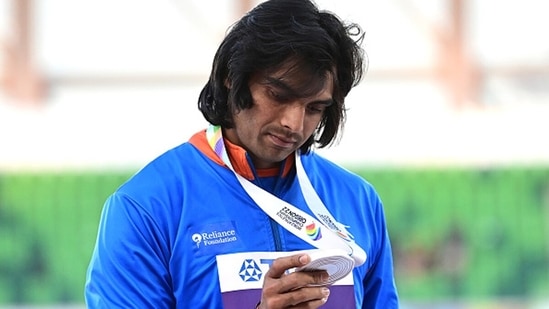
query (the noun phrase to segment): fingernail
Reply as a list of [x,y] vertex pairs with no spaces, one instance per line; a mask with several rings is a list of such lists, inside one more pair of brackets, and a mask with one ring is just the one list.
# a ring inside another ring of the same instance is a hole
[[320,300],[324,303],[326,303],[330,294],[330,290],[327,288],[322,288],[322,291],[321,291],[324,297]]

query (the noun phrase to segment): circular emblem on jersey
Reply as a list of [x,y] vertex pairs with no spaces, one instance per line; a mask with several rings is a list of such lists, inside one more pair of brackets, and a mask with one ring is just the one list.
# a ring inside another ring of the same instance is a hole
[[192,241],[195,242],[196,246],[199,247],[202,240],[202,236],[200,234],[196,233],[192,235]]
[[248,259],[244,260],[240,269],[239,274],[242,280],[246,282],[255,281],[259,281],[262,275],[262,272],[257,263],[252,259]]

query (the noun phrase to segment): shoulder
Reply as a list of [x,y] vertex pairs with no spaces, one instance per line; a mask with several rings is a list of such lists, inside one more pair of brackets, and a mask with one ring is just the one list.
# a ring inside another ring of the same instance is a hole
[[132,175],[116,190],[116,194],[125,196],[134,200],[139,204],[145,206],[154,200],[159,201],[173,201],[182,196],[184,189],[191,184],[202,180],[206,181],[205,173],[217,164],[212,161],[192,144],[186,141],[162,153],[141,167]]
[[327,205],[337,205],[343,203],[352,204],[361,209],[360,212],[368,212],[369,216],[376,217],[383,212],[382,199],[373,184],[362,176],[324,157],[315,153],[311,153],[301,157],[305,171],[313,186],[319,195]]
[[185,165],[189,165],[189,161],[194,161],[194,157],[198,154],[195,148],[187,142],[185,142],[164,152],[146,164],[141,168],[130,178],[126,184],[140,184],[144,183],[147,184],[167,182],[177,175],[181,175],[181,170],[185,169]]
[[362,188],[375,194],[375,190],[372,184],[362,176],[316,153],[312,152],[306,155],[302,155],[301,159],[308,176],[313,179],[317,178],[317,181],[328,182],[353,188]]

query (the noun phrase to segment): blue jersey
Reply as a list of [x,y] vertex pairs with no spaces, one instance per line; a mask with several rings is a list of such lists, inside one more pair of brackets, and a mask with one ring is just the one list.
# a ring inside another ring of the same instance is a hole
[[[273,221],[246,193],[231,170],[223,164],[206,142],[205,132],[198,132],[191,140],[164,153],[144,167],[113,193],[105,203],[101,216],[96,244],[88,270],[84,297],[89,308],[224,308],[216,257],[224,254],[260,251],[291,251],[313,249],[309,244]],[[398,308],[398,299],[394,281],[391,249],[381,201],[373,187],[361,177],[312,152],[301,156],[303,166],[315,190],[333,216],[340,222],[347,225],[356,242],[367,254],[366,263],[353,269],[354,301],[356,308]],[[293,168],[293,160],[288,159],[278,176],[272,177],[259,175],[248,162],[246,155],[242,149],[240,158],[233,162],[236,171],[281,199],[309,213]],[[257,304],[260,294],[255,299],[241,300],[243,304]],[[337,299],[337,290],[332,292],[329,299]],[[242,304],[241,308],[255,307]]]

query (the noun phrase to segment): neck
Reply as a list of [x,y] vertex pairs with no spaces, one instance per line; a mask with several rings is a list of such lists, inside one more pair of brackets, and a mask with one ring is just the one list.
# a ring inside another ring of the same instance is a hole
[[[283,166],[284,170],[280,172],[282,176],[287,176],[294,164],[294,155],[291,155],[280,162],[266,166],[251,166],[244,148],[233,142],[234,139],[227,138],[223,133],[221,127],[210,125],[205,133],[206,140],[209,147],[221,161],[230,166],[239,174],[249,180],[253,180],[254,178],[253,168],[259,173],[259,169],[269,171],[276,171]],[[253,164],[257,164],[251,157]],[[286,162],[285,165],[281,163]]]

